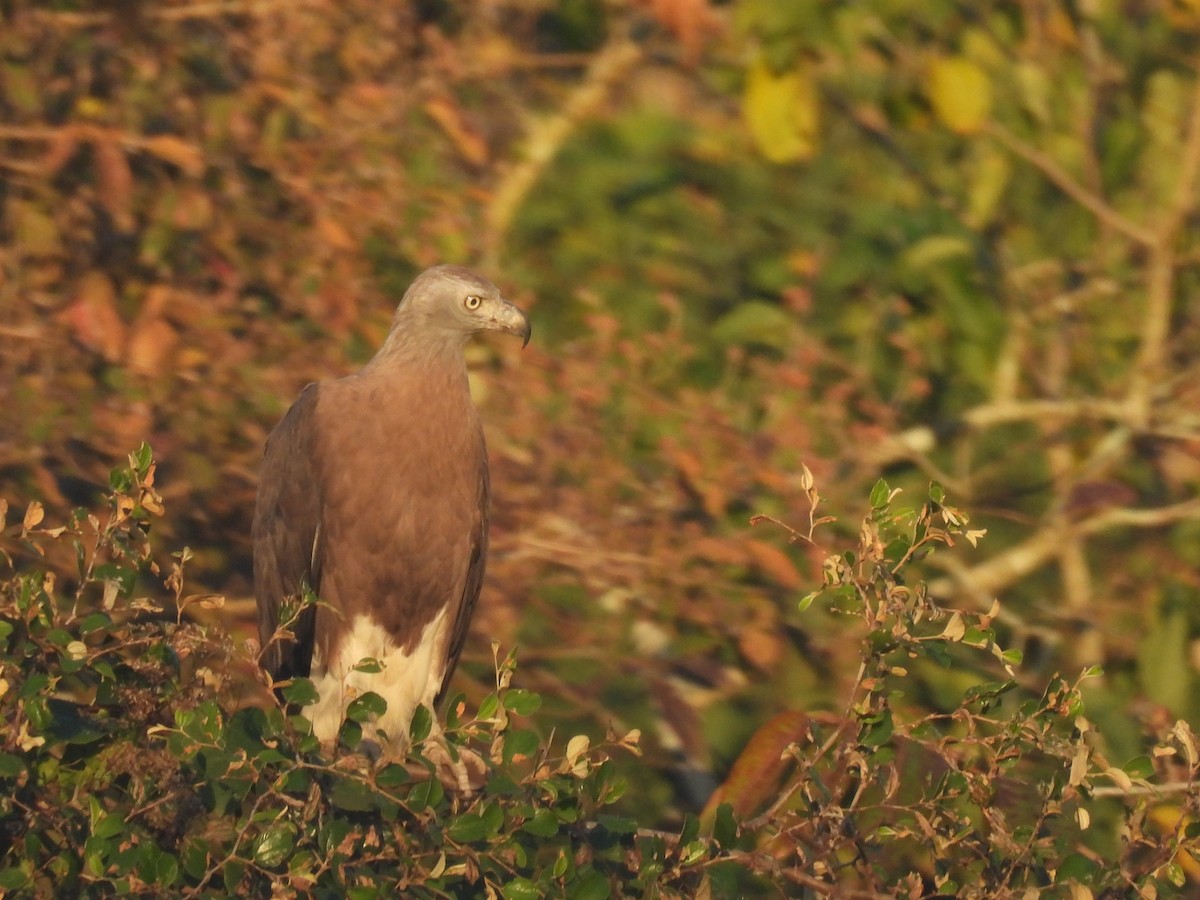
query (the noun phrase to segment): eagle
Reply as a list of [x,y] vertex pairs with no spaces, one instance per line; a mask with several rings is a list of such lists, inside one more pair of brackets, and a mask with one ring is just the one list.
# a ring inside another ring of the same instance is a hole
[[[488,544],[489,472],[482,423],[470,396],[464,350],[471,335],[494,330],[520,336],[525,347],[532,331],[528,318],[490,282],[462,266],[440,265],[421,272],[402,297],[382,347],[360,371],[342,378],[307,385],[269,436],[261,465],[252,532],[261,664],[275,682],[298,677],[311,678],[320,699],[302,710],[322,744],[336,740],[348,703],[366,691],[376,692],[388,705],[374,724],[392,746],[406,746],[412,716],[419,703],[433,710],[444,695],[462,649],[484,576]],[[310,591],[320,602],[302,603]],[[378,665],[359,666],[367,658]]]

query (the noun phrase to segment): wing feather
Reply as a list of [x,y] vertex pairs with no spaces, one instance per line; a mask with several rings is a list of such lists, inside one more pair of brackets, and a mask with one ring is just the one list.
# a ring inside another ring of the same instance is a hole
[[290,627],[295,639],[274,640],[285,599],[299,600],[305,586],[320,593],[320,540],[321,488],[316,456],[316,417],[318,386],[312,383],[306,387],[268,438],[262,463],[252,531],[254,554],[254,578],[263,666],[276,680],[309,676],[314,643],[315,607],[306,608]]
[[472,615],[482,587],[487,560],[490,493],[490,482],[486,448],[483,452],[479,475],[478,496],[478,512],[471,535],[470,551],[467,574],[462,595],[459,601],[448,647],[448,656],[442,683],[434,704],[440,703],[446,693],[466,640]]

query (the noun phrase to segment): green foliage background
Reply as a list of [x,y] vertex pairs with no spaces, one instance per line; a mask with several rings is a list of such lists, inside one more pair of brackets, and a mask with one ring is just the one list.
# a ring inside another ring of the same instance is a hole
[[[533,314],[536,339],[525,352],[496,344],[473,350],[474,385],[488,424],[495,489],[493,559],[460,684],[472,704],[493,690],[492,640],[520,648],[522,686],[543,696],[539,727],[594,735],[640,728],[644,758],[622,762],[639,810],[671,828],[700,807],[765,720],[782,710],[841,710],[860,661],[844,617],[796,608],[838,540],[853,540],[867,491],[881,475],[916,497],[936,478],[988,534],[978,549],[943,551],[920,564],[939,602],[982,613],[1000,596],[999,639],[1025,653],[1017,680],[1037,694],[1052,676],[1104,665],[1083,689],[1102,750],[1118,764],[1138,758],[1178,719],[1196,722],[1200,562],[1200,303],[1196,300],[1200,93],[1194,70],[1200,15],[1194,4],[820,3],[568,0],[482,4],[341,2],[98,5],[15,1],[0,6],[0,493],[16,508],[37,499],[55,520],[97,503],[111,467],[144,439],[154,445],[167,517],[154,523],[158,553],[189,546],[189,591],[227,597],[221,609],[190,612],[241,640],[250,634],[248,522],[264,436],[305,382],[353,370],[379,346],[397,298],[415,271],[440,260],[476,264]],[[991,674],[974,662],[959,668],[913,665],[908,695],[920,709],[946,710]],[[748,518],[764,512],[799,528],[810,507],[801,464],[812,470],[835,522],[808,544]],[[53,543],[43,563],[67,585],[79,577],[72,550]]]

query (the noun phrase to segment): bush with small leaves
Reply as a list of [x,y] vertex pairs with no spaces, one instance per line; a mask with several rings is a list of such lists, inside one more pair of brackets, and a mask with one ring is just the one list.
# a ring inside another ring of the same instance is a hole
[[[0,503],[0,710],[0,889],[16,896],[225,896],[591,898],[627,897],[864,896],[1167,896],[1192,888],[1198,843],[1195,740],[1186,723],[1174,723],[1146,755],[1118,767],[1107,760],[1085,715],[1081,683],[1093,670],[1031,692],[1015,676],[1020,657],[997,644],[997,606],[985,614],[943,610],[905,576],[915,561],[961,538],[973,544],[981,537],[935,484],[918,510],[903,507],[886,483],[877,484],[855,549],[827,556],[824,587],[799,601],[803,609],[819,604],[857,624],[862,662],[839,714],[782,712],[760,727],[705,811],[666,833],[613,810],[627,788],[610,759],[614,753],[638,754],[638,734],[612,735],[598,746],[579,734],[558,750],[529,725],[542,698],[513,685],[515,657],[495,655],[496,688],[473,709],[457,695],[437,729],[429,709],[417,710],[404,759],[373,751],[372,723],[387,702],[370,692],[351,703],[334,752],[320,746],[299,709],[316,698],[312,683],[302,678],[280,686],[286,708],[230,673],[256,671],[252,656],[218,628],[193,622],[187,608],[219,599],[184,593],[185,548],[164,572],[154,561],[148,538],[150,517],[163,514],[148,446],[112,474],[105,515],[76,511],[64,526],[46,527],[37,503],[9,528]],[[997,675],[976,678],[951,709],[933,713],[909,693],[920,687],[912,671],[925,664]],[[78,576],[68,590],[44,574],[43,556],[66,548],[74,555]],[[811,541],[822,520],[810,515],[807,532],[791,531],[793,540]],[[469,774],[469,785],[444,776],[446,763]],[[802,473],[813,511],[820,500],[807,469]]]

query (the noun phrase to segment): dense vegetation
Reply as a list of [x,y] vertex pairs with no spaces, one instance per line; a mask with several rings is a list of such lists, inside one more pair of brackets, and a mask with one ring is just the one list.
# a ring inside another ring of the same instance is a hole
[[[1177,842],[1191,841],[1200,597],[1200,318],[1195,227],[1200,169],[1199,14],[1193,3],[778,3],[773,0],[528,0],[475,4],[313,0],[99,5],[0,3],[0,495],[10,504],[7,544],[0,775],[15,787],[4,813],[5,884],[173,885],[261,885],[287,871],[296,891],[405,877],[452,895],[480,889],[638,891],[713,891],[894,890],[911,873],[914,896],[941,883],[1019,891],[1035,884],[1186,892],[1197,873]],[[521,752],[492,758],[481,796],[413,799],[417,777],[362,799],[363,773],[320,758],[259,687],[243,643],[250,633],[248,520],[263,437],[302,384],[359,365],[380,341],[398,295],[416,270],[439,260],[474,263],[533,313],[536,339],[525,352],[497,344],[474,351],[474,385],[488,424],[495,490],[493,560],[462,673],[459,741],[486,749],[515,727]],[[416,869],[395,869],[391,826],[429,823]],[[955,539],[934,555],[894,553],[931,529]],[[943,506],[943,488],[987,537],[963,542],[964,517]],[[145,440],[159,461],[141,455],[110,485],[109,471]],[[497,686],[515,646],[517,700]],[[180,799],[170,822],[146,785]],[[890,772],[917,795],[888,795]]]

